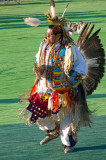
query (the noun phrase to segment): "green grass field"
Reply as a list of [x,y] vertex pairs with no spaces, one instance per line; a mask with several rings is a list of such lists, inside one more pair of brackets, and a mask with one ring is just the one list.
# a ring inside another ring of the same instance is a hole
[[[93,119],[92,129],[86,128],[81,129],[78,135],[79,139],[79,143],[77,144],[75,152],[71,154],[64,155],[63,150],[60,139],[55,140],[44,146],[39,146],[39,141],[46,135],[35,126],[33,127],[29,127],[24,124],[23,121],[19,121],[16,115],[19,113],[19,108],[23,108],[25,106],[18,103],[20,95],[28,91],[33,85],[35,78],[32,70],[34,63],[36,54],[38,50],[40,42],[44,38],[48,25],[44,13],[48,11],[49,7],[49,0],[26,0],[21,1],[20,5],[14,2],[10,2],[6,5],[2,2],[0,2],[0,160],[17,160],[22,159],[26,160],[39,159],[39,160],[43,159],[52,160],[54,159],[59,160],[59,159],[66,160],[70,159],[77,160],[106,160],[106,128],[105,124],[106,116],[106,111],[105,107],[106,101],[106,73],[104,76],[96,91],[91,95],[87,99],[89,107],[92,110],[96,109]],[[101,28],[99,35],[105,51],[106,51],[106,1],[104,0],[55,0],[56,4],[56,12],[61,15],[67,3],[70,2],[70,4],[65,15],[65,17],[69,19],[73,22],[83,21],[95,23],[95,30]],[[35,28],[25,25],[23,19],[27,17],[34,17],[46,22]],[[78,37],[74,34],[73,38],[74,40]]]

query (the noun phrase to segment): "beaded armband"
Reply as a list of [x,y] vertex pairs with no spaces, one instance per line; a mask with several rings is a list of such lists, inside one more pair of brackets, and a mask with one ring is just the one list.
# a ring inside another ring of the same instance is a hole
[[77,73],[79,72],[74,71],[71,75],[69,79],[71,82],[73,86],[73,87],[77,87],[79,83],[81,83],[82,78],[81,74]]

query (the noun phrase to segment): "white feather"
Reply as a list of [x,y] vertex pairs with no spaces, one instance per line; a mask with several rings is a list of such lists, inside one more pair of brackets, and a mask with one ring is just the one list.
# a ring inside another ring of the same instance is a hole
[[27,18],[24,18],[24,22],[28,25],[37,27],[38,26],[42,23],[39,19],[33,18],[29,18],[31,17]]
[[86,59],[87,66],[90,67],[98,67],[99,66],[98,61],[98,59],[97,58],[93,58],[91,59]]
[[70,36],[74,35],[75,32],[74,31],[70,31],[69,34]]
[[53,105],[53,101],[51,97],[49,97],[48,102],[48,110],[52,110]]
[[50,14],[52,19],[56,17],[55,11],[55,7],[54,6],[50,6]]
[[77,33],[80,34],[85,24],[85,22],[80,21],[78,24],[77,29]]

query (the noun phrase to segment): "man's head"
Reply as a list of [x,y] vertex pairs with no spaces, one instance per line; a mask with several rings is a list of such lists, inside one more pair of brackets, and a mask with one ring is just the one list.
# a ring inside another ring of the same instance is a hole
[[62,40],[63,36],[63,32],[61,27],[59,26],[61,25],[50,25],[47,31],[46,36],[48,43],[49,43],[53,44],[59,42],[57,41]]

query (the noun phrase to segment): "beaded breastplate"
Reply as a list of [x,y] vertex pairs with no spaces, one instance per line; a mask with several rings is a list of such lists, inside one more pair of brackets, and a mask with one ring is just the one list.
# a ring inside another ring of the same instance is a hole
[[70,48],[71,47],[71,43],[67,42],[68,41],[63,41],[62,45],[59,48],[56,54],[55,47],[55,46],[52,47],[49,55],[48,62],[46,66],[45,63],[45,55],[47,43],[45,41],[44,43],[41,50],[39,60],[40,64],[41,74],[45,69],[46,71],[46,76],[47,82],[53,83],[52,84],[54,88],[55,88],[57,92],[61,94],[65,92],[68,88],[67,88],[65,83],[67,79],[67,78],[64,73],[63,70],[63,65],[65,56],[66,48],[66,47]]

